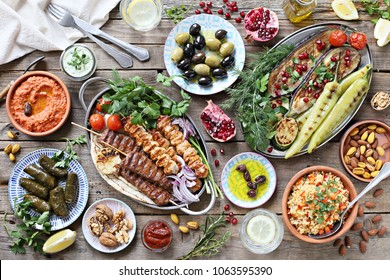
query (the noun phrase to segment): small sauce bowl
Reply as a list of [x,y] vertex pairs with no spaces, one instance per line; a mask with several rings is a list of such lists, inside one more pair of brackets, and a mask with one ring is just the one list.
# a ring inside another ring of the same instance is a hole
[[60,60],[60,66],[62,71],[66,73],[71,80],[78,81],[83,81],[87,79],[93,75],[96,70],[96,58],[94,54],[91,49],[86,46],[82,44],[73,44],[64,50],[61,55]]
[[164,221],[160,220],[150,220],[143,228],[141,234],[142,242],[145,247],[149,250],[153,252],[162,252],[169,248],[173,238],[172,228]]

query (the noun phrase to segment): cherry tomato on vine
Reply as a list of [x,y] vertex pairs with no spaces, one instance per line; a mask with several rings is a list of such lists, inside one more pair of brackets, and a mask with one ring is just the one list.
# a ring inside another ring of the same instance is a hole
[[329,43],[333,46],[338,47],[342,46],[347,42],[348,38],[348,36],[343,32],[345,31],[340,30],[336,30],[332,32],[329,37]]
[[95,113],[97,114],[91,114],[89,121],[92,128],[93,129],[97,131],[104,129],[105,125],[105,121],[103,116],[100,114]]
[[350,45],[356,49],[359,50],[363,49],[366,46],[367,42],[367,38],[365,34],[360,32],[355,32],[350,34],[349,41]]
[[107,125],[110,130],[116,131],[122,128],[122,123],[119,116],[117,115],[111,115],[107,120]]
[[102,109],[102,105],[109,104],[111,104],[111,101],[107,101],[102,98],[101,97],[98,101],[97,105],[96,106],[96,110],[100,112],[104,111]]

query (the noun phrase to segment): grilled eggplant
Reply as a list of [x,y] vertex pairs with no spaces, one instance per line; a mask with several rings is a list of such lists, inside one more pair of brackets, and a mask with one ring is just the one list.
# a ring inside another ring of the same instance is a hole
[[276,128],[276,133],[274,138],[273,139],[273,144],[276,149],[279,150],[283,151],[288,149],[292,144],[296,138],[298,134],[299,128],[298,130],[298,125],[295,119],[286,117],[282,119],[277,123]]

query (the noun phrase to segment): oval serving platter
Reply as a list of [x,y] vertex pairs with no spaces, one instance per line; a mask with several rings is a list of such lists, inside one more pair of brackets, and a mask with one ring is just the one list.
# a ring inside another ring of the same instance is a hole
[[[274,48],[284,44],[288,44],[299,45],[308,38],[320,32],[331,29],[340,29],[344,30],[348,34],[356,30],[345,25],[336,23],[329,23],[325,24],[318,24],[309,26],[301,29],[297,31],[286,37],[273,47]],[[317,149],[324,145],[328,142],[342,130],[352,119],[358,111],[366,98],[367,94],[365,94],[361,99],[360,103],[356,107],[340,124],[331,131],[329,135],[316,149]],[[373,68],[373,62],[371,53],[368,44],[363,50],[359,51],[361,58],[360,64],[356,70],[363,68],[365,65],[370,64]],[[287,151],[280,151],[273,148],[271,152],[267,151],[256,151],[261,154],[271,158],[284,158]],[[302,150],[292,157],[300,156],[307,153],[307,144]],[[369,82],[371,84],[372,75]]]
[[[81,164],[76,160],[71,161],[67,170],[69,172],[74,172],[78,175],[79,185],[76,194],[76,201],[67,205],[69,213],[67,217],[60,217],[52,214],[50,218],[51,227],[51,231],[56,231],[67,227],[77,220],[84,210],[88,200],[89,188],[87,176]],[[23,195],[27,193],[20,185],[20,179],[24,177],[27,178],[31,178],[28,174],[23,171],[25,167],[31,164],[39,164],[38,162],[40,155],[44,154],[50,157],[61,150],[49,148],[42,148],[29,153],[19,160],[16,164],[11,173],[8,186],[8,194],[10,203],[13,210],[14,210],[15,199],[17,203],[23,202]],[[33,210],[30,210],[30,214],[38,217],[39,213]],[[59,180],[59,185],[63,187],[65,186],[65,180]]]
[[220,29],[224,29],[228,32],[226,38],[227,41],[232,42],[235,46],[234,55],[235,61],[235,65],[228,69],[228,77],[214,81],[211,86],[206,87],[198,85],[196,82],[192,82],[180,77],[174,77],[174,82],[180,87],[186,91],[198,95],[210,95],[215,94],[224,90],[233,84],[238,78],[237,70],[241,71],[243,69],[245,60],[245,46],[240,34],[232,24],[220,17],[206,14],[202,14],[200,15],[196,15],[189,17],[182,21],[173,28],[167,38],[164,48],[164,60],[166,68],[170,76],[182,75],[181,70],[171,61],[170,56],[172,50],[179,45],[175,42],[175,35],[181,32],[188,32],[191,25],[197,23],[202,27],[201,32],[214,32]]

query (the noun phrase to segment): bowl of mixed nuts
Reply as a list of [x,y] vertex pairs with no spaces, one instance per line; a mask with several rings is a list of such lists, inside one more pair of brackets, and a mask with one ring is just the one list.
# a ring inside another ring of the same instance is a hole
[[340,155],[342,163],[351,176],[361,181],[370,182],[373,178],[377,176],[384,163],[390,161],[390,127],[386,124],[377,120],[365,120],[356,123],[347,130],[340,141]]

